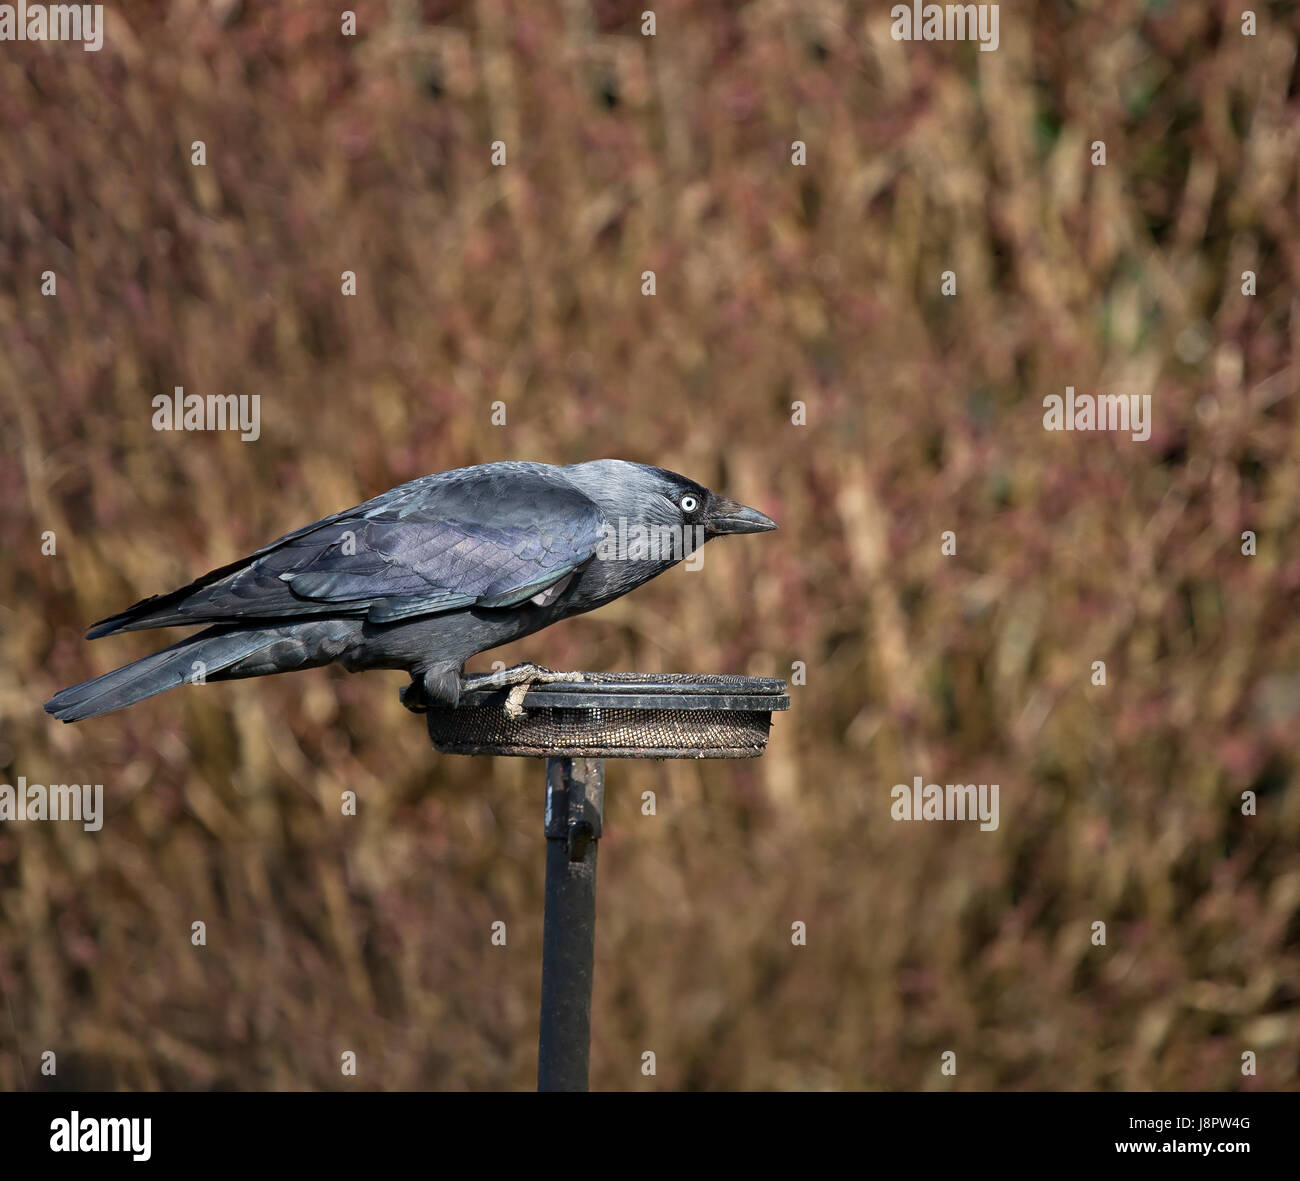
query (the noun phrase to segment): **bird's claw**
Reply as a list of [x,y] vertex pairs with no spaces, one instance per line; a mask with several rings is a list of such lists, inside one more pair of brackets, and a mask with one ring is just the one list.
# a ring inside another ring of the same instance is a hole
[[581,672],[562,672],[549,669],[530,663],[524,663],[510,668],[486,674],[479,674],[462,682],[462,692],[490,689],[508,688],[509,692],[503,707],[507,717],[514,719],[524,716],[523,700],[534,684],[539,684],[581,681],[585,679]]
[[523,706],[523,699],[531,688],[531,683],[521,683],[510,689],[503,707],[506,716],[512,719],[522,718],[526,712]]

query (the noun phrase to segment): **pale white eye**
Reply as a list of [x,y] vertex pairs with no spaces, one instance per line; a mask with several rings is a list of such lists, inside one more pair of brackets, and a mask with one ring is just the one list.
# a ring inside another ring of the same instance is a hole
[[683,512],[688,513],[694,512],[698,507],[698,500],[693,496],[688,494],[681,499],[680,506]]

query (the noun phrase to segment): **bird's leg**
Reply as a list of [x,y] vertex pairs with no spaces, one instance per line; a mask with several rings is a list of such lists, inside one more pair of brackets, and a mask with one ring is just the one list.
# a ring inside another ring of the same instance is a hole
[[462,682],[462,667],[454,664],[441,664],[428,667],[418,667],[410,670],[411,682],[401,692],[401,701],[406,708],[417,713],[426,712],[432,707],[454,708],[459,702]]
[[561,672],[541,667],[529,662],[485,674],[478,674],[462,679],[462,693],[476,690],[506,688],[510,690],[504,708],[508,717],[517,718],[524,715],[522,703],[529,690],[535,684],[581,681],[585,678],[581,672]]

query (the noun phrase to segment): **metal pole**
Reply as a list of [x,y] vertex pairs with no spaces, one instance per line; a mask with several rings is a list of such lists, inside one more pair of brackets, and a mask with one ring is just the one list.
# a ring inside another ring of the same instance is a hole
[[604,759],[548,758],[545,824],[547,851],[538,1070],[538,1091],[587,1091],[588,1081],[595,917],[597,846],[603,825]]

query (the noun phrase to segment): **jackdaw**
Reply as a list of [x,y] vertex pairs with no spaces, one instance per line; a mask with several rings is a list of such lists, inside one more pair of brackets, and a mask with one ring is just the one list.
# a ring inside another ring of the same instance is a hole
[[[518,461],[489,463],[426,476],[280,538],[240,561],[218,568],[182,589],[147,599],[91,627],[87,638],[156,627],[208,624],[206,629],[154,654],[56,694],[44,709],[65,723],[103,715],[190,681],[235,679],[339,663],[348,670],[406,669],[413,679],[402,699],[414,708],[433,702],[457,705],[467,658],[618,598],[673,566],[714,535],[774,530],[772,519],[663,468],[606,459],[564,466]],[[546,671],[526,664],[492,676],[501,687],[543,679]]]

